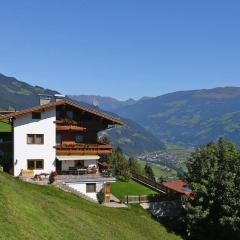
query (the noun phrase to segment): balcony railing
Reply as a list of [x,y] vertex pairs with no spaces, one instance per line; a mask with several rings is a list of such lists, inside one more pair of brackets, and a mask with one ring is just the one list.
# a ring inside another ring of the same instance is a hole
[[112,152],[112,146],[109,144],[101,144],[97,143],[99,144],[64,144],[55,146],[57,155],[84,155],[105,154],[111,154]]
[[56,126],[56,130],[59,131],[70,131],[68,130],[73,131],[80,131],[85,132],[86,130],[86,128],[84,127],[73,125],[61,125],[57,124]]
[[55,121],[56,125],[56,130],[59,131],[69,131],[67,130],[74,131],[86,131],[86,127],[81,126],[81,124],[73,120],[69,119],[64,119],[62,120],[57,120]]

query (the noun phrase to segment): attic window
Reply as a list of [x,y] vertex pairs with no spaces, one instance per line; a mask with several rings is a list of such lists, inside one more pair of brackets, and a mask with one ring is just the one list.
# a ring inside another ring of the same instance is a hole
[[32,119],[41,119],[41,112],[32,112]]
[[67,111],[66,113],[66,117],[70,119],[73,119],[73,111]]

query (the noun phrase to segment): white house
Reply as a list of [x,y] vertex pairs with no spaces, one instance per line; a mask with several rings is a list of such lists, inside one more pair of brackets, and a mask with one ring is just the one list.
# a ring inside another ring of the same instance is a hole
[[[10,121],[12,128],[11,141],[4,142],[0,142],[0,147],[1,153],[7,153],[7,149],[12,149],[12,154],[5,154],[6,156],[2,161],[2,165],[15,176],[24,175],[40,176],[55,172],[62,179],[66,178],[66,184],[75,189],[95,199],[96,199],[96,194],[100,189],[104,188],[105,192],[109,193],[109,182],[114,180],[114,178],[110,178],[101,174],[102,168],[100,164],[100,159],[102,155],[113,153],[111,145],[98,142],[98,132],[106,129],[111,125],[123,125],[122,121],[116,118],[106,114],[66,99],[57,99],[52,102],[47,99],[42,98],[39,106],[0,116],[0,121]],[[106,201],[109,200],[106,193]]]

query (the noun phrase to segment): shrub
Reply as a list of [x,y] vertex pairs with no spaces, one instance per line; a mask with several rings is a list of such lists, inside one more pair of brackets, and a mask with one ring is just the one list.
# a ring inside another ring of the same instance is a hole
[[129,180],[129,178],[124,176],[117,176],[117,180],[123,182],[128,182]]
[[54,172],[52,171],[49,177],[49,183],[52,184],[55,180],[56,175],[57,177],[57,172]]
[[104,192],[102,188],[97,194],[97,198],[99,203],[102,204],[104,201]]

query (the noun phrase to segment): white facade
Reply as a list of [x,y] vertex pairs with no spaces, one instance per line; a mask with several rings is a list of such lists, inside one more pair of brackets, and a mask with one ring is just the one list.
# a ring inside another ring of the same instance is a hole
[[[56,124],[53,122],[56,121],[56,112],[55,108],[41,112],[41,120],[32,119],[32,113],[27,114],[19,117],[14,120],[14,176],[18,176],[21,172],[21,170],[27,170],[27,160],[36,160],[40,159],[44,160],[44,169],[40,170],[34,170],[34,174],[45,173],[50,173],[51,171],[55,171],[56,167],[55,166],[56,151],[54,147],[56,144]],[[44,144],[27,144],[27,134],[44,134]]]
[[98,183],[94,182],[91,183],[96,183],[96,192],[87,193],[86,188],[86,184],[88,183],[81,183],[77,182],[79,183],[66,183],[66,185],[67,185],[75,190],[80,192],[85,195],[91,198],[96,201],[97,201],[97,194],[102,188],[103,190],[104,184],[103,182]]

